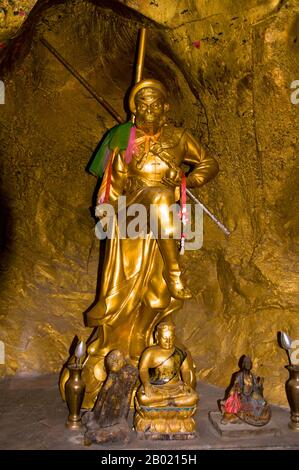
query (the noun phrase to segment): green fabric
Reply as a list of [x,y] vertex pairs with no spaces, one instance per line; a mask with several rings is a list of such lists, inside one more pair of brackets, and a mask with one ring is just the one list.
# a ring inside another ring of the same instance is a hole
[[108,133],[98,150],[89,168],[89,172],[96,176],[101,177],[105,170],[104,166],[105,162],[105,155],[108,150],[114,150],[117,148],[120,150],[124,150],[127,148],[129,140],[131,128],[135,125],[130,121],[123,124],[118,125],[111,129]]
[[[124,150],[127,148],[131,129],[134,125],[131,121],[124,123],[118,126],[117,126],[116,130],[113,134],[110,141],[109,146],[110,150],[113,150],[117,148],[120,150]],[[114,127],[112,130],[115,129]]]

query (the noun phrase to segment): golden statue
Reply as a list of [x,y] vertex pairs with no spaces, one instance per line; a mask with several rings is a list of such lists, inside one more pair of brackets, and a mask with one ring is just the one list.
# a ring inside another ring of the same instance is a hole
[[166,435],[176,435],[176,438],[191,438],[195,430],[195,423],[192,417],[194,415],[199,397],[195,390],[195,383],[194,366],[189,352],[180,346],[175,345],[175,328],[173,324],[161,321],[156,330],[156,344],[144,350],[140,360],[139,370],[141,385],[136,394],[135,401],[136,411],[134,421],[135,430],[142,436],[157,439],[162,438]]
[[[153,333],[157,324],[163,320],[169,321],[171,314],[181,308],[183,300],[191,297],[191,293],[184,284],[178,260],[179,254],[176,240],[171,237],[174,231],[173,222],[170,216],[165,213],[165,207],[172,205],[179,199],[179,191],[183,173],[181,169],[183,163],[192,169],[186,178],[187,187],[192,188],[200,187],[213,178],[218,172],[218,164],[214,158],[207,155],[205,151],[187,131],[167,124],[166,118],[169,107],[166,90],[162,83],[153,79],[145,79],[134,85],[129,96],[130,109],[135,118],[134,132],[134,147],[129,164],[126,155],[126,151],[114,148],[108,164],[98,196],[99,209],[97,214],[101,214],[101,202],[108,202],[116,208],[119,196],[126,196],[126,207],[136,203],[142,204],[148,210],[152,205],[160,227],[169,234],[170,239],[154,238],[149,229],[144,238],[131,239],[119,237],[118,223],[114,219],[114,237],[107,240],[99,301],[86,315],[87,326],[96,328],[87,344],[87,354],[82,375],[86,385],[86,389],[83,408],[92,408],[105,377],[104,358],[113,349],[121,350],[133,365],[137,366],[140,357],[145,348],[153,344]],[[60,383],[62,395],[64,395],[64,383],[67,378],[63,372]]]

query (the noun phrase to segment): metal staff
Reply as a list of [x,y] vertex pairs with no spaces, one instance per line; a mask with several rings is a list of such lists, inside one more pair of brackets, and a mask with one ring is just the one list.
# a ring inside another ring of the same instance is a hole
[[195,203],[200,205],[205,213],[211,218],[224,233],[228,236],[230,236],[231,232],[207,209],[203,203],[198,200],[190,190],[186,188],[186,192],[187,194]]
[[146,40],[146,28],[142,27],[144,28],[141,28],[139,33],[138,50],[137,60],[136,65],[136,69],[135,84],[142,80],[143,71],[144,65],[145,54]]
[[[136,65],[135,79],[134,82],[136,84],[142,80],[144,65],[145,56],[146,42],[146,28],[142,27],[139,31],[139,35],[138,40],[137,42],[138,46]],[[131,122],[135,123],[135,115],[133,114],[132,113],[130,118]]]
[[87,81],[76,71],[72,65],[68,63],[54,47],[45,39],[41,37],[40,42],[46,47],[67,70],[80,82],[97,101],[107,110],[116,121],[120,123],[124,123],[125,121],[103,97],[97,93]]

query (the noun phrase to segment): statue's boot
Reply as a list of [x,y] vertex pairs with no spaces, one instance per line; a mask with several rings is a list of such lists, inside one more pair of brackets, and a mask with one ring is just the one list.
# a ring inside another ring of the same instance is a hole
[[192,294],[190,290],[185,286],[181,277],[182,275],[177,259],[178,253],[175,239],[157,239],[158,243],[165,265],[163,272],[163,276],[167,284],[169,290],[172,296],[177,299],[183,300],[192,298]]
[[167,283],[168,288],[171,294],[174,298],[182,300],[186,300],[192,298],[192,294],[190,290],[186,287],[185,287],[183,282],[181,278],[181,272],[179,271],[173,271],[167,272],[163,271],[163,276]]

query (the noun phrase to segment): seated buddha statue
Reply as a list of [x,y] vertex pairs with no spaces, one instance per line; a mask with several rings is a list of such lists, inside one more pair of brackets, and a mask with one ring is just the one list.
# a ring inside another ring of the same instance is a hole
[[140,360],[139,371],[141,385],[137,391],[135,399],[136,412],[134,421],[136,430],[140,434],[145,433],[147,438],[158,439],[160,434],[161,439],[174,433],[178,439],[188,435],[189,439],[196,428],[192,417],[196,410],[196,405],[199,398],[195,388],[194,364],[190,355],[184,348],[175,344],[175,328],[172,323],[162,322],[157,325],[155,336],[156,344],[144,350]]

